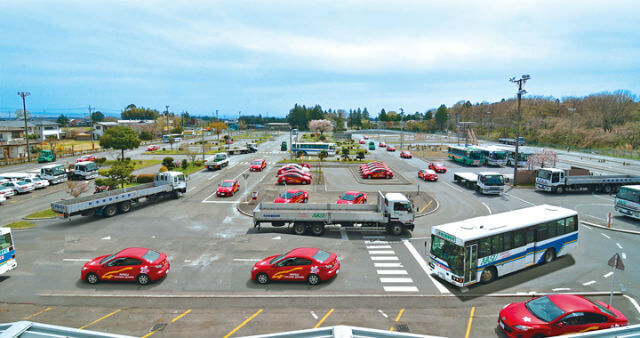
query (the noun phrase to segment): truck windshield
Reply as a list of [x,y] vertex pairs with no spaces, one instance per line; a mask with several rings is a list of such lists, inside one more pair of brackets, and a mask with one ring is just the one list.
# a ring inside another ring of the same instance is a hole
[[625,187],[621,187],[616,197],[620,199],[626,200],[638,203],[640,203],[640,190],[635,190]]
[[225,156],[223,155],[217,155],[216,154],[215,161],[219,161],[225,159]]
[[537,177],[542,179],[549,180],[551,179],[552,173],[550,171],[544,170],[540,170],[538,173]]
[[505,185],[504,184],[504,179],[502,175],[486,175],[484,179],[486,185],[499,186]]
[[184,182],[185,180],[185,175],[178,175],[178,181]]
[[394,202],[394,211],[408,211],[410,212],[412,210],[411,205],[411,203]]
[[463,266],[464,260],[463,247],[457,245],[451,242],[434,235],[431,235],[431,246],[430,253],[439,258],[445,261],[449,266],[453,274],[459,275],[463,275]]

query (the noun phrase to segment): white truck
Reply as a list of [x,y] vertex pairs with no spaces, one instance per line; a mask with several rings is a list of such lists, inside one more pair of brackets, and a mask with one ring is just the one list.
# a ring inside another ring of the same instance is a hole
[[622,215],[624,215],[640,220],[640,185],[629,185],[620,187],[615,199],[614,205],[615,211]]
[[205,165],[208,170],[218,170],[223,168],[224,167],[229,165],[229,157],[227,153],[218,153],[214,156],[210,157],[205,161]]
[[454,181],[457,183],[462,184],[471,189],[474,189],[478,192],[484,194],[500,194],[504,192],[504,184],[505,180],[502,174],[495,172],[481,172],[477,173],[465,172],[461,172],[457,173],[454,173]]
[[39,177],[42,179],[48,180],[51,185],[61,183],[67,181],[67,173],[64,164],[51,164],[41,167]]
[[227,149],[227,153],[230,155],[241,154],[245,154],[250,153],[257,152],[257,146],[253,143],[246,143],[244,146],[240,145],[232,145]]
[[75,163],[73,170],[69,171],[68,176],[71,180],[77,179],[82,180],[87,180],[96,178],[98,175],[97,173],[98,169],[97,165],[91,161],[84,161]]
[[167,171],[156,174],[153,182],[126,188],[112,190],[87,196],[53,202],[51,204],[51,209],[61,217],[66,218],[79,214],[85,216],[92,215],[110,217],[115,215],[119,212],[126,213],[130,211],[132,207],[132,203],[138,202],[140,198],[144,197],[148,200],[155,200],[160,197],[167,196],[178,198],[187,191],[187,185],[184,174],[180,172]]
[[266,222],[275,227],[288,225],[294,234],[302,235],[308,232],[316,236],[321,236],[324,232],[327,225],[339,225],[343,227],[354,227],[364,229],[385,230],[390,234],[398,236],[404,233],[404,230],[414,230],[414,212],[411,202],[401,193],[388,193],[384,195],[378,191],[377,204],[356,204],[352,205],[346,204],[318,203],[289,204],[261,202],[253,211],[253,219],[254,227],[259,227]]
[[580,170],[581,175],[575,175],[576,170],[566,170],[555,168],[543,168],[538,170],[536,180],[535,189],[550,192],[554,192],[561,194],[567,191],[577,191],[586,190],[594,192],[600,192],[611,193],[617,191],[619,187],[625,185],[640,184],[640,176],[635,176],[623,174],[613,175],[591,175],[587,170],[585,175],[585,170]]

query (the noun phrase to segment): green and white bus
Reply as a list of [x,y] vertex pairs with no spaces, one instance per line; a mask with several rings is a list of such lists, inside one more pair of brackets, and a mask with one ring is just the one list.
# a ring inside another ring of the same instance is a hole
[[[523,147],[519,147],[518,152],[518,156],[517,165],[520,167],[526,167],[528,164],[529,155],[530,156],[536,153],[529,148]],[[502,149],[506,151],[506,165],[510,166],[514,166],[516,162],[515,155],[515,147],[509,146],[494,146],[497,148]]]
[[470,148],[475,149],[480,151],[482,156],[482,163],[487,166],[505,166],[507,162],[507,151],[499,147],[489,145],[485,146],[473,146]]
[[301,151],[305,155],[318,155],[322,151],[326,151],[329,156],[336,156],[336,148],[335,143],[315,142],[296,142],[298,143],[293,143],[291,147],[291,151],[295,154]]
[[482,161],[482,156],[481,151],[471,148],[464,147],[460,146],[448,146],[448,157],[453,160],[460,162],[467,165],[480,166]]
[[551,205],[540,205],[532,207],[440,225],[432,227],[431,246],[428,265],[436,276],[454,285],[462,287],[481,282],[489,282],[501,276],[524,269],[532,265],[547,263],[577,247],[578,235],[578,219],[576,211]]

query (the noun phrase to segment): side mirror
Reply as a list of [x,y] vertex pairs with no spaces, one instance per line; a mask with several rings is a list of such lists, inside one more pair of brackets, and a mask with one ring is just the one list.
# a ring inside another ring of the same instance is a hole
[[556,326],[561,328],[562,327],[564,326],[563,322],[558,322],[556,325]]

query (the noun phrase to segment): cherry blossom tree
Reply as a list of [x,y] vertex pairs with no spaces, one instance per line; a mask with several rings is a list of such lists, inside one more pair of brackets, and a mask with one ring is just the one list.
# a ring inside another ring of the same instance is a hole
[[311,120],[308,125],[310,131],[318,131],[322,134],[321,135],[325,132],[329,132],[333,130],[333,125],[331,121],[325,119],[321,120]]

